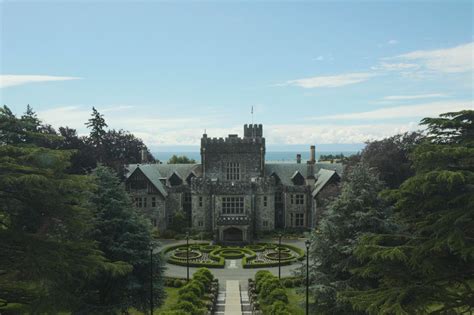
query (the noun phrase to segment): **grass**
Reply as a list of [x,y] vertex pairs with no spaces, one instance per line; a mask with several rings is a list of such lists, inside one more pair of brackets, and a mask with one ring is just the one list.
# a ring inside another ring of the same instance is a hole
[[[178,292],[179,288],[175,288],[165,287],[166,298],[163,305],[159,308],[155,308],[154,312],[155,314],[159,314],[162,312],[166,311],[171,310],[172,307],[178,303]],[[134,309],[130,309],[129,312],[130,315],[143,315],[143,313]]]

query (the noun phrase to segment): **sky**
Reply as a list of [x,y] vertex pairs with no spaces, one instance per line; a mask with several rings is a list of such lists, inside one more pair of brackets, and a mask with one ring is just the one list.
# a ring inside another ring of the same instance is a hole
[[20,115],[29,103],[43,121],[56,127],[67,126],[77,129],[80,134],[88,133],[85,124],[94,106],[103,114],[110,128],[127,130],[142,138],[149,147],[156,148],[198,145],[204,130],[211,137],[223,137],[231,133],[242,134],[242,124],[262,122],[268,147],[314,144],[352,145],[418,129],[420,119],[449,111],[474,109],[473,96],[474,54],[473,5],[471,1],[277,1],[225,1],[221,2],[189,1],[164,2],[152,1],[0,1],[0,101]]

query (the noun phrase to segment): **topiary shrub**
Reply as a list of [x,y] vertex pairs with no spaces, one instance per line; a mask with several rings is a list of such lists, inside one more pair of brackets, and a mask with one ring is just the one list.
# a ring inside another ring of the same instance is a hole
[[190,281],[190,282],[181,288],[178,292],[179,295],[186,294],[184,293],[190,292],[194,293],[196,296],[201,297],[204,292],[204,288],[202,284],[197,281]]
[[272,291],[276,289],[283,289],[283,287],[277,277],[271,276],[273,277],[266,278],[262,283],[259,291],[259,295],[264,297],[269,296]]
[[186,283],[186,281],[184,280],[177,279],[175,280],[174,281],[173,286],[177,288],[179,288],[183,287]]
[[206,292],[208,292],[210,288],[212,281],[209,280],[205,275],[201,274],[196,274],[196,272],[193,276],[193,281],[197,281],[203,284],[204,287]]
[[205,314],[206,310],[200,309],[195,305],[190,302],[186,301],[180,301],[175,305],[174,310],[183,311],[187,313],[185,314],[189,314],[198,315]]

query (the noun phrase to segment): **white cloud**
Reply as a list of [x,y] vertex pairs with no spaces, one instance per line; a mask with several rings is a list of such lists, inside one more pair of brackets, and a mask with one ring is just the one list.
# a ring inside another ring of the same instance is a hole
[[45,82],[60,81],[73,80],[82,79],[78,77],[64,76],[38,75],[0,75],[0,88],[4,88],[14,86],[32,83]]
[[427,70],[436,72],[447,73],[457,73],[473,71],[474,69],[474,42],[469,43],[450,48],[434,50],[419,50],[397,56],[389,59],[395,59],[404,60],[412,62],[415,62]]
[[442,113],[463,110],[470,108],[474,108],[474,102],[470,99],[465,101],[447,101],[427,103],[415,105],[410,105],[386,108],[363,112],[355,113],[339,114],[308,118],[310,120],[355,120],[374,119],[379,120],[383,119],[404,118],[414,118],[436,116]]
[[365,81],[376,75],[372,73],[360,72],[362,73],[350,73],[331,76],[319,76],[294,80],[290,80],[282,84],[278,84],[284,86],[286,85],[297,86],[305,88],[310,88],[333,87],[338,87],[357,83]]
[[324,56],[321,55],[315,58],[313,59],[316,61],[323,61],[324,60]]
[[411,100],[416,99],[435,98],[440,98],[447,97],[447,95],[445,94],[437,93],[433,93],[432,94],[428,94],[408,95],[401,95],[387,96],[383,97],[383,100]]
[[395,45],[399,43],[399,41],[394,39],[390,40],[386,43],[390,45]]
[[393,63],[381,62],[377,65],[370,68],[373,70],[378,71],[398,71],[415,70],[420,68],[421,67],[417,64],[411,63]]

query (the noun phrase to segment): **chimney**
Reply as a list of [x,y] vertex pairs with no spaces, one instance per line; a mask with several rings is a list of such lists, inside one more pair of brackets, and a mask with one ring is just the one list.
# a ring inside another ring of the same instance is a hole
[[147,162],[147,153],[146,149],[142,148],[140,152],[141,154],[141,163],[144,164]]
[[297,154],[296,156],[296,160],[297,164],[301,164],[301,154]]
[[316,160],[315,159],[315,147],[316,146],[312,145],[310,147],[310,160],[312,164],[314,164]]

